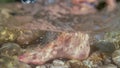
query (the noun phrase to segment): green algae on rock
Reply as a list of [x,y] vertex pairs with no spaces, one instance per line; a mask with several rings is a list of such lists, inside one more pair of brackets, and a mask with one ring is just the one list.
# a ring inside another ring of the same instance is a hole
[[18,35],[19,35],[19,31],[10,29],[6,27],[0,27],[0,44],[5,42],[14,41],[15,41]]
[[112,42],[115,46],[116,49],[119,49],[120,47],[120,31],[114,31],[106,33],[105,38],[104,36],[105,41],[107,41]]
[[[40,35],[39,31],[26,30],[21,30],[19,36],[17,38],[17,43],[22,44],[22,45],[25,44],[29,44],[36,40]],[[42,35],[42,34],[41,33],[41,35]]]
[[13,56],[14,57],[1,56],[0,57],[0,68],[31,68],[29,65],[22,63],[18,61],[17,57]]
[[21,54],[22,52],[22,50],[18,44],[14,43],[4,43],[0,49],[0,55],[5,56],[17,56]]
[[18,44],[14,43],[4,43],[0,49],[0,68],[31,68],[29,65],[19,62],[17,56],[19,56],[22,52],[22,50]]

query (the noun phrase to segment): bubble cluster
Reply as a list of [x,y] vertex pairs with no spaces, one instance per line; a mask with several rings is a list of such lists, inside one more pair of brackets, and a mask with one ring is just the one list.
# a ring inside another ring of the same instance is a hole
[[35,0],[22,0],[20,1],[24,4],[28,4],[35,3],[37,1]]

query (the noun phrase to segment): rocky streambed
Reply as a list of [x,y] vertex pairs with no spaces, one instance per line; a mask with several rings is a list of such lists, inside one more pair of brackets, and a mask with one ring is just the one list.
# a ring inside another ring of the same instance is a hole
[[[0,68],[119,68],[120,66],[120,14],[120,6],[119,2],[118,5],[117,10],[116,10],[112,12],[106,12],[103,8],[103,10],[94,14],[82,15],[62,14],[61,13],[66,11],[60,11],[61,7],[54,5],[57,7],[46,7],[43,10],[43,6],[37,4],[27,5],[23,5],[20,3],[11,3],[7,4],[0,4]],[[22,58],[20,57],[25,58],[23,63],[18,59]],[[57,11],[52,11],[51,8],[53,8]]]

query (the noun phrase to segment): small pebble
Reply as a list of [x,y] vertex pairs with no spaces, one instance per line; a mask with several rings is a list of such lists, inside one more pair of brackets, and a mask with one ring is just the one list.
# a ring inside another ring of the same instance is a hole
[[112,57],[108,57],[106,58],[105,58],[103,62],[105,63],[103,64],[111,64],[112,63],[111,58]]
[[40,65],[42,66],[36,66],[36,68],[46,68],[46,66],[44,65]]
[[58,65],[56,66],[60,65],[64,65],[65,63],[61,60],[54,60],[53,63],[53,65]]
[[116,50],[112,55],[112,59],[115,64],[119,66],[117,67],[120,67],[120,49]]
[[60,66],[62,65],[58,66],[51,65],[50,68],[70,68],[67,66]]
[[0,49],[0,55],[7,56],[17,56],[21,54],[22,53],[22,49],[21,48],[18,44],[14,43],[4,43]]
[[98,67],[99,68],[116,68],[118,67],[112,64],[107,64],[109,65],[106,65]]

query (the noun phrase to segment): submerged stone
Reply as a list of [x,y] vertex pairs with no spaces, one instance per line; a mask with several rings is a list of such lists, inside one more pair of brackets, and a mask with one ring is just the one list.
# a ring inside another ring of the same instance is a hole
[[22,49],[21,48],[18,44],[14,43],[4,43],[0,49],[0,55],[5,56],[17,56],[21,54],[22,53]]
[[27,52],[24,54],[20,56],[19,55],[19,60],[26,63],[31,64],[43,64],[50,60],[57,58],[61,58],[74,59],[83,60],[87,58],[89,54],[90,50],[89,41],[89,35],[87,33],[81,32],[62,32],[55,40],[49,43],[44,47],[41,49],[42,48],[37,48],[31,52]]
[[119,66],[117,67],[120,67],[120,49],[116,50],[112,55],[112,59],[115,64]]

